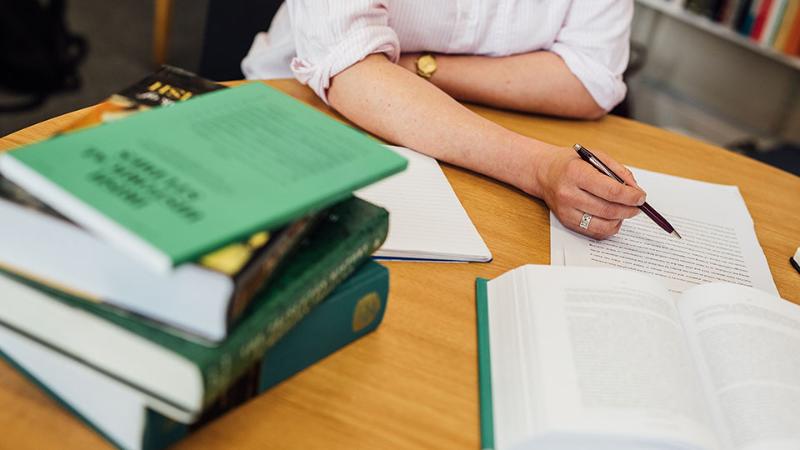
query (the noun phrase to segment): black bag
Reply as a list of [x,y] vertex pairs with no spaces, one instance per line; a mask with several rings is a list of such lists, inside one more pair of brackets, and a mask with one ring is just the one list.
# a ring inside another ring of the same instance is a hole
[[65,0],[0,0],[0,89],[22,96],[21,100],[0,105],[0,112],[19,111],[35,107],[43,103],[47,96],[60,91],[76,90],[80,87],[80,79],[77,68],[87,52],[87,45],[84,38],[69,32],[65,20]]

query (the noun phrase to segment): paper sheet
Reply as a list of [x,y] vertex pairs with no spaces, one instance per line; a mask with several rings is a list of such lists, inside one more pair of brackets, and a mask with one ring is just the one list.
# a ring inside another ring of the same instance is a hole
[[[682,241],[671,237],[643,214],[626,221],[617,235],[604,241],[597,241],[577,234],[567,229],[551,214],[551,256],[556,266],[559,261],[564,265],[620,267],[653,275],[662,279],[672,292],[681,292],[695,285],[715,281],[724,281],[754,287],[774,295],[779,295],[765,257],[756,237],[752,220],[737,187],[708,183],[637,169],[632,169],[639,183],[648,194],[648,203],[663,215],[682,236]],[[559,249],[564,258],[560,261],[552,255],[559,255]]]
[[400,259],[448,261],[471,261],[484,262],[492,260],[492,255],[473,224],[435,159],[403,147],[386,146],[408,160],[408,168],[402,172],[356,192],[357,196],[387,209],[390,213],[388,237],[383,246],[374,254],[378,257]]

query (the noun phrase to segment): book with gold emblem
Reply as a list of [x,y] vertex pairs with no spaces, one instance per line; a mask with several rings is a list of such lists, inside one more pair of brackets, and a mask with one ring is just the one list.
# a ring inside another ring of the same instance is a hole
[[[226,339],[213,348],[185,339],[135,315],[74,298],[25,278],[0,273],[0,327],[44,346],[77,365],[90,368],[107,375],[124,387],[133,388],[150,408],[171,419],[186,424],[193,423],[259,361],[261,357],[317,307],[330,293],[369,259],[371,255],[385,240],[388,229],[388,211],[353,197],[331,208],[280,268],[269,288],[258,294]],[[358,314],[349,321],[354,331],[367,325],[380,304],[369,297],[357,308]],[[0,348],[5,348],[10,338],[0,339]]]
[[[185,424],[171,419],[148,406],[141,398],[141,393],[120,384],[117,380],[89,367],[81,365],[47,347],[0,327],[0,355],[63,406],[115,446],[128,450],[141,449],[154,450],[167,447],[213,420],[311,365],[375,330],[381,322],[386,308],[389,280],[388,270],[377,263],[368,261],[346,280],[318,306],[264,354],[260,361],[234,383],[193,423]],[[78,395],[79,391],[92,392],[94,396]],[[109,395],[99,395],[100,391]]]

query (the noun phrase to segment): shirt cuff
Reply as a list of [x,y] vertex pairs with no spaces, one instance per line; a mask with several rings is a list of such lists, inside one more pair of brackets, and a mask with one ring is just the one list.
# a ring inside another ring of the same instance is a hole
[[598,105],[606,111],[610,111],[615,106],[624,99],[627,89],[621,74],[615,74],[605,66],[579,50],[565,44],[557,42],[551,46],[550,51],[560,56],[572,73],[579,79]]
[[290,67],[292,72],[297,80],[308,86],[328,105],[327,90],[330,85],[331,78],[370,55],[376,53],[384,53],[394,63],[399,62],[400,50],[399,40],[396,34],[391,28],[384,26],[370,27],[360,30],[341,41],[328,52],[326,56],[319,61],[311,61],[297,57],[292,59]]

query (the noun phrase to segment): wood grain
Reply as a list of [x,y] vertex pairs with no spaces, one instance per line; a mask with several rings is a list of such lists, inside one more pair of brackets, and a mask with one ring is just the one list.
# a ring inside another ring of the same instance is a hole
[[[505,185],[458,168],[445,166],[445,173],[496,259],[488,264],[386,263],[391,272],[390,300],[383,325],[371,335],[342,350],[213,423],[178,444],[178,449],[266,448],[479,448],[474,281],[477,276],[491,278],[525,263],[549,264],[548,210],[542,202]],[[627,165],[712,182],[738,185],[755,223],[755,229],[782,297],[800,304],[800,276],[787,263],[800,241],[800,178],[711,145],[629,120],[610,116],[592,123],[537,117],[471,106],[476,112],[514,131],[564,146],[579,142],[588,147],[602,149]],[[99,448],[106,444],[6,365],[0,365],[0,427],[4,432],[2,448]],[[0,140],[0,149],[7,149],[44,138],[71,119],[69,114],[28,128]],[[267,83],[330,114],[329,110],[307,88],[287,79]]]

